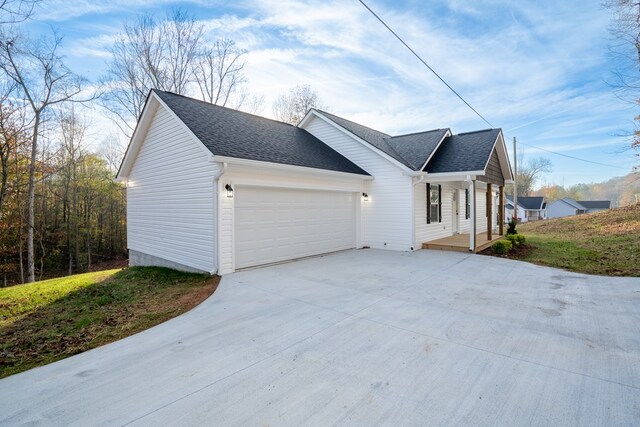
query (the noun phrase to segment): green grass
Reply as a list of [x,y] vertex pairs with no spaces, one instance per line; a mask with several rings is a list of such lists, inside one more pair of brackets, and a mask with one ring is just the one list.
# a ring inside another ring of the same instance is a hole
[[187,311],[202,301],[214,291],[220,278],[153,267],[134,267],[123,270],[112,270],[83,274],[6,288],[0,288],[0,378],[73,355],[141,331]]
[[628,207],[613,209],[597,213],[528,223],[519,225],[517,230],[526,236],[529,247],[518,256],[519,259],[539,264],[567,269],[573,271],[592,274],[626,276],[640,276],[640,204]]

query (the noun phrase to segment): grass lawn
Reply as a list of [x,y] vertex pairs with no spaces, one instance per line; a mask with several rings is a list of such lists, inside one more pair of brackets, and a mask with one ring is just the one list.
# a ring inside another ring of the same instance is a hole
[[0,289],[0,378],[76,354],[136,333],[174,317],[191,309],[212,294],[217,286],[220,277],[180,272],[164,268],[150,267],[133,267],[123,270],[118,269],[82,274]]
[[518,258],[533,263],[562,268],[573,271],[592,274],[624,276],[640,276],[640,203],[630,207],[618,208],[596,213],[521,224],[518,228],[518,232],[525,235],[529,245],[528,250],[522,251]]

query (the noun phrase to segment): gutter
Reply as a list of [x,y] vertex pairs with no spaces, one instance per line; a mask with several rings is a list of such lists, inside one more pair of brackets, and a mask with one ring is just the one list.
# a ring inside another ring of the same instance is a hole
[[217,273],[219,271],[220,251],[220,237],[219,214],[220,205],[219,200],[218,182],[222,175],[226,172],[227,166],[227,162],[223,162],[218,164],[221,165],[220,169],[213,177],[213,181],[214,193],[213,197],[214,205],[213,213],[214,219],[214,230],[215,234],[214,245],[215,245],[214,249],[216,260],[216,270],[211,272],[212,275]]

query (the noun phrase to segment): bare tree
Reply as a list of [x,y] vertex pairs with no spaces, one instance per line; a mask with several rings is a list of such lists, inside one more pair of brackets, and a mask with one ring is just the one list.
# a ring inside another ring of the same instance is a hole
[[163,20],[158,22],[151,16],[141,16],[135,23],[125,25],[124,32],[119,36],[111,50],[112,58],[104,82],[106,90],[103,99],[103,104],[115,117],[115,121],[126,136],[130,136],[133,131],[135,123],[143,108],[150,89],[154,88],[181,94],[186,94],[192,75],[191,65],[199,52],[203,30],[203,26],[181,10],[175,9]]
[[[64,204],[67,208],[66,223],[68,258],[68,274],[72,275],[75,256],[75,266],[78,267],[80,263],[79,213],[78,202],[78,167],[85,153],[85,140],[88,127],[86,120],[78,115],[74,108],[61,112],[59,118],[61,142],[61,155],[64,171]],[[71,244],[72,240],[74,244],[74,251],[72,256]]]
[[299,85],[290,89],[288,93],[282,93],[272,105],[273,113],[277,119],[290,124],[297,125],[311,108],[325,108],[320,102],[317,92],[308,85]]
[[35,278],[34,249],[34,239],[35,217],[34,212],[37,156],[38,152],[38,139],[45,114],[55,105],[67,102],[82,102],[94,99],[95,95],[82,99],[78,98],[84,89],[85,81],[70,71],[64,64],[58,53],[58,49],[62,39],[55,32],[51,38],[32,41],[24,39],[18,36],[2,37],[0,44],[0,69],[10,81],[14,82],[23,93],[31,115],[30,128],[31,132],[30,139],[31,150],[29,162],[29,177],[27,203],[27,282],[33,282]]
[[[551,172],[552,168],[552,162],[547,158],[540,157],[529,160],[526,164],[522,160],[518,164],[518,169],[516,179],[518,196],[528,196],[533,192],[535,185],[540,178],[541,174]],[[511,195],[513,192],[512,186],[508,186],[506,191]]]
[[[619,60],[615,61],[616,67],[612,71],[615,77],[613,84],[617,95],[620,99],[635,104],[637,108],[640,102],[640,0],[605,0],[602,5],[613,13],[613,18],[609,29],[612,36],[610,46],[611,54]],[[635,129],[631,135],[631,148],[640,150],[640,115],[635,114]]]
[[107,165],[114,175],[114,177],[124,156],[125,152],[124,146],[119,137],[116,133],[109,133],[102,141],[99,147],[99,153],[102,159],[106,161]]
[[10,24],[22,22],[30,18],[34,12],[35,6],[42,0],[0,0],[0,24]]
[[212,47],[204,48],[199,54],[194,62],[193,69],[193,77],[199,89],[201,99],[207,102],[223,106],[227,105],[231,97],[246,80],[242,72],[245,65],[244,57],[246,54],[246,50],[237,48],[234,41],[229,39],[216,40]]

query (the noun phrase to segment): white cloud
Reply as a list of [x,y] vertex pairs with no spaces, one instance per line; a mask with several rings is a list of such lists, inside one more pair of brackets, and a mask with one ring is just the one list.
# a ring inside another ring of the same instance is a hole
[[[416,51],[490,121],[531,144],[580,154],[580,150],[606,149],[624,141],[614,136],[633,114],[624,110],[603,83],[608,71],[606,45],[607,14],[598,5],[576,1],[506,2],[494,0],[377,3],[372,0],[370,4]],[[246,71],[252,91],[264,95],[267,102],[266,115],[270,115],[270,104],[278,94],[299,83],[308,83],[318,90],[323,101],[336,113],[389,133],[398,133],[450,126],[457,132],[487,127],[357,2],[331,1],[256,0],[236,2],[230,10],[224,2],[210,8],[211,15],[202,18],[209,38],[230,37],[248,51]],[[82,1],[70,3],[62,0],[51,0],[45,3],[51,20],[90,13],[149,8],[159,4],[151,0],[143,0],[133,4],[120,0],[105,3]],[[106,59],[113,32],[105,27],[101,35],[71,43],[69,49],[78,55]],[[200,7],[210,6],[208,1],[197,2]]]

